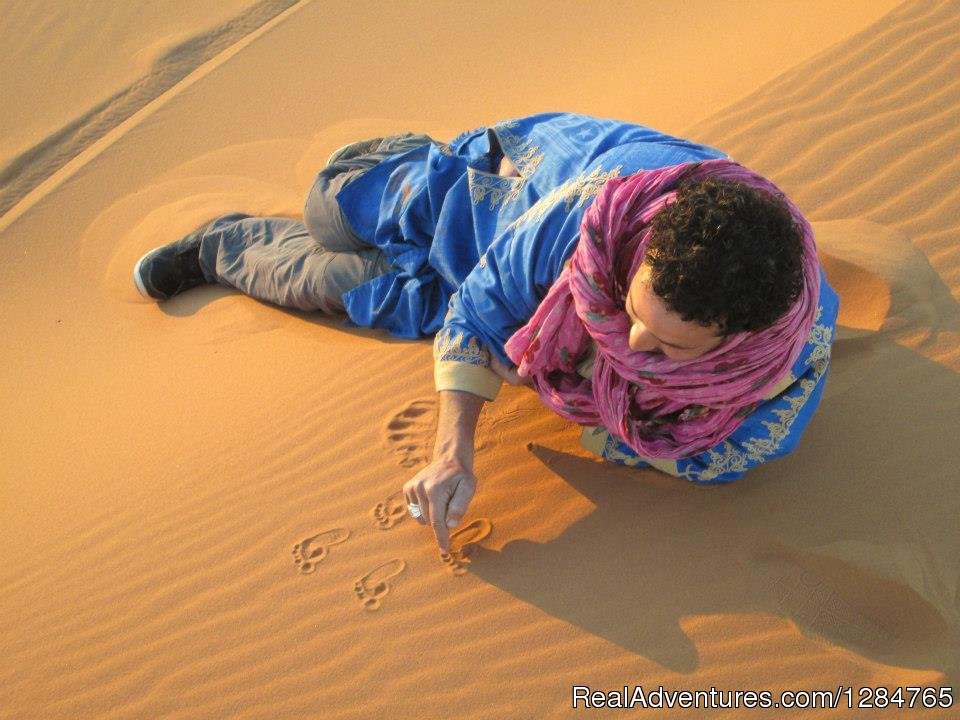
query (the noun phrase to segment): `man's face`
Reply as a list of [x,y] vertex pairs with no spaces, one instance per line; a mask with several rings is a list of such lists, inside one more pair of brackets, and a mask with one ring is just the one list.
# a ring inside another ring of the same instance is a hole
[[632,322],[629,337],[629,347],[636,351],[659,352],[674,360],[688,360],[696,358],[717,347],[724,339],[716,325],[706,327],[694,322],[683,321],[679,315],[671,311],[655,293],[650,282],[650,267],[643,263],[632,281],[625,300],[626,311]]

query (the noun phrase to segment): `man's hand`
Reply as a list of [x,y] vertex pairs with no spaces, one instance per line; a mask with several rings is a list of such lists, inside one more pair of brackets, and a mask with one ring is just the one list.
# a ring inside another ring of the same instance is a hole
[[407,503],[420,506],[421,516],[418,520],[421,524],[429,523],[434,533],[441,554],[448,554],[450,550],[449,529],[459,523],[476,491],[477,480],[473,473],[474,445],[477,421],[485,399],[469,392],[446,390],[441,392],[437,434],[432,462],[403,486],[403,493]]
[[404,485],[403,490],[407,503],[416,503],[421,509],[422,516],[416,520],[421,524],[430,524],[435,536],[440,552],[446,555],[450,550],[449,529],[458,525],[476,491],[476,479],[472,472],[457,462],[453,461],[435,459]]
[[531,386],[533,381],[530,377],[524,377],[519,375],[516,369],[506,365],[491,354],[490,367],[499,377],[508,383],[515,386]]

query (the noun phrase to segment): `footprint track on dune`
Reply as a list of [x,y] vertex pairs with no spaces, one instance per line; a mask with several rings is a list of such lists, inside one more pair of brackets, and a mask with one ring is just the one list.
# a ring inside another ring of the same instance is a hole
[[295,544],[292,549],[293,560],[302,574],[309,574],[315,571],[316,565],[327,556],[330,546],[344,542],[350,536],[350,531],[344,528],[333,528],[308,537]]
[[[439,402],[434,399],[418,399],[412,401],[391,417],[385,425],[385,435],[387,444],[396,456],[399,464],[406,468],[414,468],[428,464],[431,460],[437,425]],[[476,441],[476,450],[483,450],[503,443],[503,436],[510,425],[523,418],[526,414],[521,408],[496,409],[488,407],[482,412],[477,426]]]
[[406,561],[396,558],[383,563],[364,575],[357,579],[354,585],[354,592],[364,609],[368,611],[375,611],[380,609],[382,600],[390,591],[392,587],[391,581],[406,569]]
[[400,523],[407,515],[407,509],[404,497],[402,491],[397,491],[375,506],[370,512],[374,519],[374,527],[383,530],[388,530]]
[[400,465],[406,469],[428,464],[432,455],[432,446],[436,430],[438,404],[436,400],[419,399],[413,401],[394,415],[386,424],[386,436],[388,444],[397,457]]

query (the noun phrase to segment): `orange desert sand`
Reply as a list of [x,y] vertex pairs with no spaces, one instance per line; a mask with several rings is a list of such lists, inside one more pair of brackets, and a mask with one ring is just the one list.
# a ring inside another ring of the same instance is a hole
[[[955,687],[960,671],[960,443],[960,3],[882,0],[401,3],[264,0],[40,1],[1,3],[0,276],[3,327],[0,534],[0,718],[556,718],[573,716],[571,686],[782,691],[871,686]],[[160,306],[140,299],[129,278],[137,257],[227,210],[297,216],[315,173],[331,150],[350,140],[411,129],[447,139],[467,128],[552,109],[637,121],[718,147],[777,182],[813,220],[826,269],[843,302],[831,373],[820,409],[796,452],[727,487],[702,488],[658,474],[604,464],[579,447],[577,429],[546,412],[527,389],[508,387],[485,411],[478,436],[478,491],[459,538],[471,557],[443,564],[427,531],[404,516],[396,493],[428,456],[435,413],[430,342],[404,342],[331,319],[273,308],[221,287],[199,288]],[[643,717],[861,717],[850,710],[649,710]],[[884,709],[865,716],[958,717],[953,710]]]

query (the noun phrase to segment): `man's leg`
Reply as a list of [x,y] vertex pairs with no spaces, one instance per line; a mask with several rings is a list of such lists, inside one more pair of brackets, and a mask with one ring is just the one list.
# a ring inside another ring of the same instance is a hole
[[134,269],[134,282],[143,296],[161,301],[197,285],[212,282],[228,285],[256,298],[286,307],[335,313],[343,312],[342,294],[390,270],[380,250],[363,242],[347,224],[336,200],[336,194],[348,183],[387,157],[430,142],[429,136],[408,134],[357,142],[337,151],[326,168],[320,172],[307,198],[304,222],[281,218],[260,218],[239,214],[226,215],[216,219],[180,240],[152,251],[139,260]]
[[208,282],[216,282],[234,287],[253,297],[285,307],[309,311],[319,310],[329,314],[341,314],[344,309],[342,294],[390,269],[379,249],[369,247],[353,252],[333,252],[326,249],[310,236],[302,222],[283,218],[261,218],[236,214],[218,218],[201,230],[199,249],[200,268]]
[[397,135],[360,141],[340,148],[330,158],[326,167],[319,172],[306,200],[304,208],[304,223],[311,236],[329,250],[340,252],[357,252],[371,247],[357,236],[344,218],[336,198],[341,189],[386,158],[432,142],[430,136],[407,133]]

